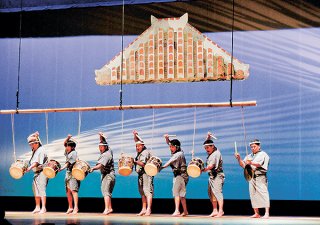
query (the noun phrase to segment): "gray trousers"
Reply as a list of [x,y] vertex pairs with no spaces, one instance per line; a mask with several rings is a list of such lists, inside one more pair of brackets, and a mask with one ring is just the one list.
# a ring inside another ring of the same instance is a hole
[[225,177],[223,173],[218,173],[217,176],[213,177],[214,176],[210,176],[208,182],[208,192],[209,198],[213,200],[214,201],[218,201],[223,200],[223,193],[222,191],[224,183]]
[[43,172],[37,173],[39,172],[35,173],[34,174],[32,186],[33,192],[35,197],[42,197],[46,196],[46,189],[48,182],[49,179],[45,176]]
[[270,207],[270,202],[268,188],[268,183],[266,175],[261,175],[251,179],[249,183],[249,190],[251,202],[253,208],[266,208]]
[[150,176],[145,173],[138,175],[138,189],[141,196],[153,196],[154,192],[154,186],[153,181],[154,177],[152,176]]
[[104,175],[101,175],[101,190],[102,194],[104,197],[109,196],[107,197],[112,197],[112,193],[115,185],[115,176],[113,175],[108,174]]

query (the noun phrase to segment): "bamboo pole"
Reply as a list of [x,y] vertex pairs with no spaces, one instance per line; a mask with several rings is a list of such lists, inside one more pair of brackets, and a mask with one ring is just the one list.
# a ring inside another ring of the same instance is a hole
[[[158,104],[136,105],[123,105],[122,107],[118,106],[107,106],[87,107],[83,107],[63,108],[59,108],[37,109],[30,109],[8,110],[0,110],[0,114],[23,114],[46,113],[69,112],[91,111],[95,111],[118,110],[123,110],[146,109],[150,109],[173,108],[191,108],[195,107],[199,108],[216,107],[230,107],[230,102],[222,102],[220,103],[191,103],[169,104]],[[257,106],[256,101],[246,101],[244,102],[232,102],[232,107]]]

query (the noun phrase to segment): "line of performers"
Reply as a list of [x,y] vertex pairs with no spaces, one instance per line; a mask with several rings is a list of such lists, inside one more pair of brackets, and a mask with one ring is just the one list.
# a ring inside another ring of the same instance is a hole
[[[169,134],[164,135],[166,142],[169,146],[171,153],[171,157],[166,163],[162,165],[162,161],[156,156],[152,156],[150,152],[146,147],[144,142],[139,136],[137,131],[133,131],[133,135],[136,146],[136,150],[137,154],[135,158],[123,156],[119,159],[119,173],[125,176],[130,174],[134,167],[138,175],[138,188],[142,201],[142,210],[136,215],[141,216],[149,216],[151,213],[152,202],[154,193],[154,185],[153,180],[155,174],[165,168],[170,166],[173,173],[173,185],[172,190],[175,206],[175,210],[171,216],[187,216],[188,212],[186,198],[186,187],[190,176],[194,177],[199,176],[201,172],[208,172],[208,193],[213,209],[209,217],[222,217],[224,214],[223,206],[224,202],[223,193],[223,188],[225,177],[223,170],[223,162],[221,153],[212,140],[213,136],[209,131],[203,146],[208,155],[205,164],[198,158],[193,158],[191,162],[187,165],[184,153],[179,140],[175,139],[170,140]],[[10,167],[10,175],[17,179],[27,172],[33,170],[34,174],[32,186],[36,205],[33,213],[38,213],[42,214],[46,212],[46,189],[49,179],[55,176],[59,171],[66,170],[65,181],[65,185],[68,204],[67,214],[77,214],[79,210],[78,205],[78,193],[81,181],[87,174],[96,170],[100,170],[101,174],[101,191],[104,198],[105,206],[103,214],[107,215],[113,212],[111,199],[116,180],[113,155],[104,135],[99,133],[100,140],[99,147],[100,155],[95,166],[91,167],[85,162],[78,159],[76,148],[76,143],[72,136],[68,135],[64,142],[66,162],[62,168],[56,160],[49,160],[45,150],[41,143],[38,132],[34,132],[27,139],[32,151],[32,155],[28,164],[21,166],[25,168],[22,172],[17,169],[22,162],[18,160]],[[235,152],[235,157],[239,164],[244,170],[246,179],[249,181],[249,190],[252,207],[254,211],[252,218],[269,218],[269,213],[270,203],[268,189],[267,173],[269,162],[269,157],[266,152],[262,151],[260,147],[260,141],[256,139],[250,142],[251,153],[242,159],[239,153]],[[259,208],[265,208],[265,214],[261,217],[259,212]],[[180,202],[182,206],[182,211],[180,211]]]

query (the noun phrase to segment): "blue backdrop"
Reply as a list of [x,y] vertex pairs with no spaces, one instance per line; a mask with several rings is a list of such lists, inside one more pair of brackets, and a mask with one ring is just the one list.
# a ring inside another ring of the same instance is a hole
[[[234,157],[234,141],[237,141],[239,153],[245,156],[244,130],[242,126],[242,114],[244,118],[247,139],[259,138],[262,142],[262,148],[270,155],[271,159],[268,179],[271,199],[294,200],[320,200],[319,188],[320,170],[317,165],[320,160],[318,137],[320,133],[319,71],[320,67],[319,57],[320,28],[286,30],[234,32],[234,56],[250,66],[250,77],[246,80],[233,82],[233,101],[257,100],[257,107],[236,108],[171,109],[86,112],[80,113],[49,113],[47,118],[48,132],[46,130],[46,116],[42,114],[22,114],[14,115],[15,148],[18,158],[28,158],[31,152],[26,141],[27,136],[38,129],[45,146],[52,157],[63,163],[63,141],[67,134],[73,134],[78,143],[79,157],[94,165],[99,155],[98,146],[98,132],[103,130],[108,136],[108,140],[117,162],[121,152],[135,156],[135,147],[132,137],[132,130],[137,129],[149,148],[165,162],[170,156],[170,152],[162,136],[166,133],[177,134],[182,143],[182,147],[187,156],[187,162],[191,159],[191,149],[195,149],[195,155],[205,160],[206,156],[202,144],[208,131],[215,133],[218,138],[216,145],[222,152],[226,177],[224,195],[226,199],[248,199],[248,186]],[[100,68],[121,51],[121,36],[83,36],[79,37],[47,38],[32,38],[22,39],[21,49],[20,96],[20,109],[119,105],[119,86],[98,86],[95,82],[94,70]],[[230,82],[204,82],[198,83],[143,84],[124,85],[124,104],[195,103],[200,102],[227,102],[229,98]],[[13,160],[13,144],[12,119],[10,115],[0,115],[0,196],[32,196],[32,174],[27,174],[18,180],[11,179],[8,170]],[[19,55],[19,39],[0,39],[0,109],[15,109]],[[124,178],[117,173],[117,181],[114,192],[114,197],[138,197],[136,173]],[[166,169],[155,177],[155,198],[171,198],[172,176],[170,169]],[[99,171],[88,175],[82,183],[80,197],[101,197]],[[203,174],[198,178],[191,178],[187,188],[187,198],[207,198],[207,175]],[[48,197],[65,196],[63,179],[66,172],[60,172],[56,178],[50,180],[47,191]],[[212,40],[231,53],[231,34],[227,32],[205,34]],[[125,36],[125,46],[134,40],[137,36]],[[196,126],[194,147],[193,146],[193,128],[196,121]]]

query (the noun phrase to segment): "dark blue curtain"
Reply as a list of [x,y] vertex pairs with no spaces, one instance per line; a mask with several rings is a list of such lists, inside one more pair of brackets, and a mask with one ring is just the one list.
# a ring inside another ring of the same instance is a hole
[[[60,9],[73,8],[88,7],[107,6],[111,6],[122,5],[123,1],[121,0],[111,0],[107,1],[103,0],[45,0],[47,1],[39,0],[2,0],[0,3],[0,12],[13,12],[24,11],[46,10],[53,9]],[[174,2],[178,0],[124,0],[125,4],[144,4],[148,3],[167,2]]]

